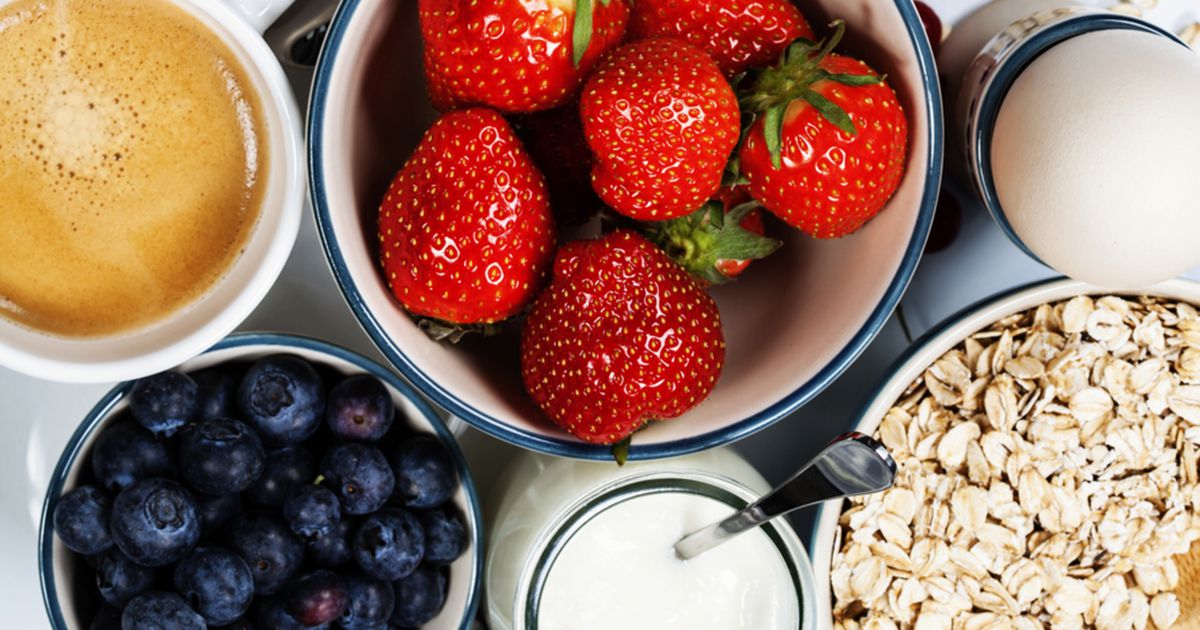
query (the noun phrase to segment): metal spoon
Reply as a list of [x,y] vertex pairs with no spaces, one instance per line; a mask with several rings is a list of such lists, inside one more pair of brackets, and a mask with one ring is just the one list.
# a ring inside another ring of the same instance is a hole
[[686,561],[744,532],[782,515],[817,502],[879,492],[891,488],[898,467],[883,445],[866,435],[854,431],[838,437],[794,476],[751,505],[723,520],[700,529],[681,538],[674,546],[676,556]]

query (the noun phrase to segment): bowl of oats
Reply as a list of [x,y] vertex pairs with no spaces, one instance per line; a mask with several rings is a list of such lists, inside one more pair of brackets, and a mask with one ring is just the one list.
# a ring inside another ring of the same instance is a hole
[[1200,585],[1190,578],[1200,564],[1200,543],[1189,553],[1200,532],[1200,284],[1177,279],[1131,293],[1115,292],[1064,279],[1024,286],[968,308],[929,332],[902,357],[858,419],[854,429],[878,437],[900,465],[895,487],[881,494],[825,504],[818,515],[812,544],[822,627],[843,630],[893,629],[1200,628]]

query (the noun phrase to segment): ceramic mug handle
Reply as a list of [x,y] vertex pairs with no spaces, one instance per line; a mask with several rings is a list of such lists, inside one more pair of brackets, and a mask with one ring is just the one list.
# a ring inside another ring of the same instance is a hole
[[311,51],[310,59],[296,60],[292,50],[298,41],[312,37],[314,33],[324,34],[321,27],[329,23],[338,5],[338,0],[222,0],[262,35],[283,65],[295,68],[310,68],[315,60],[316,51]]
[[225,2],[239,14],[254,28],[260,33],[264,33],[296,0],[225,0]]
[[297,0],[264,34],[264,38],[285,68],[301,70],[311,70],[316,61],[320,46],[323,42],[325,31],[340,3],[336,0]]

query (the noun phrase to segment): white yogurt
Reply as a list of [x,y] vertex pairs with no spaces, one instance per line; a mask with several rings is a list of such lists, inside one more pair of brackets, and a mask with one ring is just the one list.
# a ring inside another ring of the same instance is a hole
[[793,630],[798,627],[798,605],[796,591],[787,566],[773,542],[760,530],[749,532],[687,562],[676,559],[671,546],[682,536],[730,514],[730,506],[711,498],[681,493],[647,495],[631,499],[601,513],[575,533],[550,569],[538,617],[538,630],[610,630],[614,628],[639,628],[705,630]]
[[[731,495],[744,504],[769,490],[770,486],[747,462],[726,448],[668,460],[632,463],[620,468],[611,463],[586,462],[525,453],[514,460],[498,481],[485,516],[488,539],[484,581],[489,624],[492,630],[587,630],[594,628],[653,628],[657,630],[792,630],[813,628],[812,573],[806,554],[792,530],[781,520],[774,522],[780,545],[760,530],[746,534],[687,563],[674,558],[672,545],[682,534],[732,514]],[[794,566],[801,584],[798,590],[788,566]],[[680,491],[679,483],[688,484],[693,493]],[[536,614],[530,608],[535,598],[539,602]]]

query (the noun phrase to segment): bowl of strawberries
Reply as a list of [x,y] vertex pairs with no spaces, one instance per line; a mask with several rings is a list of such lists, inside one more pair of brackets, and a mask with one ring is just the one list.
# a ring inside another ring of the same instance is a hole
[[556,455],[596,459],[650,459],[680,455],[733,442],[789,415],[841,374],[879,331],[899,301],[924,248],[940,183],[942,127],[940,97],[930,47],[912,0],[419,0],[344,0],[333,20],[317,68],[309,114],[311,188],[318,227],[331,268],[351,308],[384,355],[416,387],[451,414],[509,443]]

